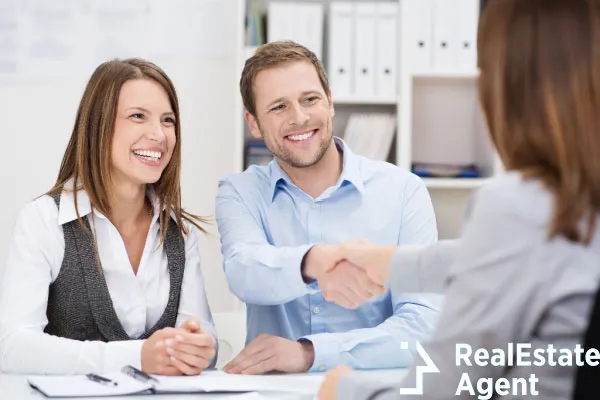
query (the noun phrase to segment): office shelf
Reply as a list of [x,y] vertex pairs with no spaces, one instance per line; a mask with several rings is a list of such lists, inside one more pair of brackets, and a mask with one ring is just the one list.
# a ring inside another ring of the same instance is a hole
[[425,185],[430,189],[466,189],[468,190],[478,188],[487,182],[490,178],[423,178]]

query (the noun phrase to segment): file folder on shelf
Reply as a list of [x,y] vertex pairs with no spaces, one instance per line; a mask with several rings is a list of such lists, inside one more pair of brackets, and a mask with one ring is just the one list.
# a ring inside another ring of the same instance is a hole
[[442,72],[457,71],[458,28],[457,19],[459,14],[458,9],[461,1],[455,0],[451,1],[445,0],[434,0],[432,28],[434,41],[433,54],[433,70],[437,72]]
[[[433,31],[432,27],[433,11],[433,0],[402,0],[402,6],[403,22],[407,25],[402,28],[406,35],[406,39],[403,39],[405,45],[409,46],[407,53],[408,60],[406,60],[409,64],[413,73],[425,73],[431,71],[433,62]],[[450,0],[445,1],[451,2]]]
[[384,98],[391,98],[396,96],[398,86],[397,82],[398,46],[398,3],[386,3],[382,2],[377,4],[376,9],[376,68],[376,73],[375,77],[376,87],[375,93],[377,97]]
[[354,7],[352,2],[332,2],[330,8],[329,16],[328,65],[328,72],[332,93],[334,97],[349,97],[354,93],[353,80],[353,45],[354,41],[353,34]]
[[355,95],[362,98],[375,97],[375,91],[375,20],[376,4],[372,3],[361,2],[355,4],[355,36],[354,73]]
[[458,16],[456,26],[457,27],[458,41],[456,48],[457,54],[456,60],[458,69],[462,72],[471,72],[477,70],[477,53],[476,44],[479,14],[479,0],[455,0],[458,11]]
[[268,7],[267,40],[270,42],[282,40],[291,40],[303,45],[313,52],[320,59],[322,59],[324,14],[324,9],[322,4],[294,2],[270,2]]

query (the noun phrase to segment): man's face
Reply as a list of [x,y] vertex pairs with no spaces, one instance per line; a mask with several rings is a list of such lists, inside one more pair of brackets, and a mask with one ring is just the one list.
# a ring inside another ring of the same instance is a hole
[[315,68],[308,62],[299,61],[264,70],[257,74],[254,84],[254,92],[256,107],[256,117],[246,112],[246,120],[254,137],[262,137],[271,153],[282,162],[294,168],[303,168],[313,166],[321,160],[332,142],[332,118],[334,111],[330,95],[324,91]]

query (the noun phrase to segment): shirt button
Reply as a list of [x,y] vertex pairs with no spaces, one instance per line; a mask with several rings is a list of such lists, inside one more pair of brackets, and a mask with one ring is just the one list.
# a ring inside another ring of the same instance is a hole
[[275,292],[272,292],[271,295],[272,299],[273,298],[276,296]]
[[326,366],[322,365],[318,367],[318,370],[321,371],[325,371],[325,367]]
[[310,207],[313,209],[316,209],[318,207],[317,203],[312,203]]
[[317,306],[313,308],[313,313],[318,314],[320,312],[320,308]]

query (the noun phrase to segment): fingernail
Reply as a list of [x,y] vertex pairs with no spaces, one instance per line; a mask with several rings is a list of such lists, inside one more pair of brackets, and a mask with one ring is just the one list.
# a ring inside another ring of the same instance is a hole
[[167,347],[166,350],[167,353],[171,355],[175,354],[174,353],[174,351],[171,347]]
[[167,339],[165,342],[167,346],[171,347],[172,345],[173,347],[173,340],[171,339]]
[[176,335],[175,338],[175,340],[180,342],[184,340],[183,336],[179,335]]
[[175,362],[178,360],[173,356],[171,356],[170,359],[171,361]]

